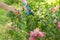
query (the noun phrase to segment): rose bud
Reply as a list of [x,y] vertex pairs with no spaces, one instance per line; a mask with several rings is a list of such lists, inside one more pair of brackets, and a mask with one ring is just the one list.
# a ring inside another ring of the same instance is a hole
[[58,22],[58,27],[60,30],[60,22]]
[[57,10],[54,8],[51,9],[52,12],[56,12]]
[[30,36],[29,40],[35,40],[37,38],[31,37]]
[[37,33],[36,32],[32,32],[31,31],[30,36],[35,37],[37,36]]
[[46,35],[42,32],[39,32],[39,35],[38,36],[42,38]]

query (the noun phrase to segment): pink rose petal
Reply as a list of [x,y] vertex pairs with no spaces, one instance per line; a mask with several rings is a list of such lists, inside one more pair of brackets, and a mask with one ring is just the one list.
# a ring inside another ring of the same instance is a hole
[[39,35],[38,36],[42,38],[45,36],[43,32],[39,32]]

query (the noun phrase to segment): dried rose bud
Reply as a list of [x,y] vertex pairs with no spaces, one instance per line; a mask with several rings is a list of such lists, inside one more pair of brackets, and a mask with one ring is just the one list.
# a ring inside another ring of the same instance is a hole
[[12,30],[12,28],[11,27],[7,27],[7,30]]
[[57,19],[54,19],[54,24],[57,23]]
[[11,26],[12,24],[12,22],[11,22],[7,24],[7,30],[12,30]]
[[12,23],[13,22],[11,22],[7,24],[7,26],[11,27]]
[[17,31],[18,29],[19,28],[15,27],[14,30]]
[[58,9],[60,8],[60,5],[58,3],[55,8]]
[[33,30],[35,31],[33,32],[39,33],[39,28],[37,28]]

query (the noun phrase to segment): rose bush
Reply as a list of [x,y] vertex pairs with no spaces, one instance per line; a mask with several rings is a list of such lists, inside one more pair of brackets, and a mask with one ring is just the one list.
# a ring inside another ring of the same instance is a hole
[[[20,1],[16,0],[17,1],[12,0],[14,1],[10,0],[11,1],[7,0],[3,0],[2,2],[4,2],[10,5],[11,6],[15,7],[19,12],[21,14],[17,17],[14,13],[13,15],[13,12],[10,11],[8,12],[9,11],[5,12],[5,11],[1,9],[0,12],[0,20],[1,18],[0,23],[1,24],[3,28],[1,28],[0,33],[1,34],[0,37],[1,37],[0,40],[60,40],[60,29],[59,31],[60,27],[60,1],[59,0],[55,0],[55,2],[54,2],[50,0],[37,0],[39,1],[35,0],[27,0],[28,4],[31,9],[32,13],[33,11],[34,16],[30,15],[27,15],[25,12],[24,7],[20,7],[22,6]],[[5,25],[7,27],[4,27],[4,23]],[[8,23],[11,22],[13,23]]]

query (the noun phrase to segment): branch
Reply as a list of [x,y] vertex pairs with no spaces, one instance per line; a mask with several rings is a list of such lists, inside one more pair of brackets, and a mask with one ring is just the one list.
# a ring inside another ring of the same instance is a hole
[[2,2],[0,2],[0,8],[3,8],[4,10],[11,11],[16,14],[19,14],[18,10],[17,10],[14,8],[10,6],[9,6],[6,4]]

